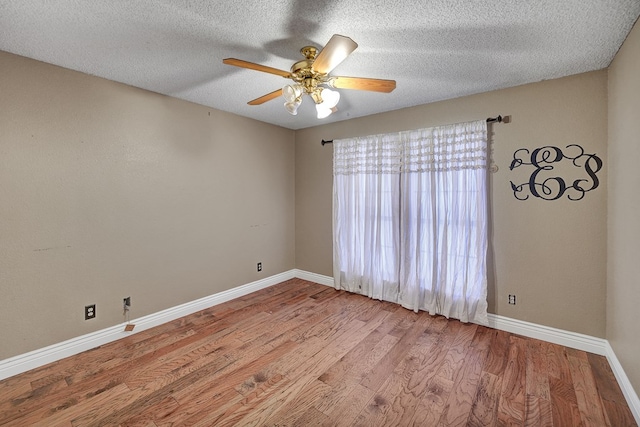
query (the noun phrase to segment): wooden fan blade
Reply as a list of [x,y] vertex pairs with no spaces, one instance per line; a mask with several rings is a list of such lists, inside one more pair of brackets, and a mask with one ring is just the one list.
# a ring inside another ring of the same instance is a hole
[[275,91],[253,100],[247,103],[250,105],[259,105],[276,98],[280,96],[282,96],[282,89],[279,89]]
[[223,60],[224,64],[230,65],[238,67],[245,68],[268,73],[272,74],[279,75],[286,78],[290,78],[291,76],[290,72],[250,62],[238,59],[232,58],[227,58]]
[[380,92],[388,93],[393,91],[396,87],[396,83],[395,80],[388,80],[367,78],[351,77],[337,76],[331,78],[329,82],[330,85],[336,88],[360,90]]
[[358,46],[353,40],[347,37],[336,34],[335,33],[315,59],[312,66],[313,70],[319,73],[326,74],[330,72],[353,52]]

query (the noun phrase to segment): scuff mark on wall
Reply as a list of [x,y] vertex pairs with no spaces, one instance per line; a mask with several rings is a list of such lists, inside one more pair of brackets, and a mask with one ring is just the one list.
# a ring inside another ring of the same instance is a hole
[[37,248],[32,251],[36,252],[47,251],[56,249],[60,249],[71,248],[70,244],[66,246],[49,247],[45,248]]

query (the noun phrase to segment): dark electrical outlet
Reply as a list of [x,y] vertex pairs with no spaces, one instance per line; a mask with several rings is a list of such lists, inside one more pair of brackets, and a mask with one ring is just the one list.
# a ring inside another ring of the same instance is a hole
[[85,320],[87,320],[92,319],[96,317],[96,305],[94,304],[90,305],[85,306]]
[[516,296],[512,294],[509,294],[508,299],[508,304],[512,305],[516,305]]
[[257,271],[260,272],[262,271],[262,264],[263,263],[259,262],[257,264]]

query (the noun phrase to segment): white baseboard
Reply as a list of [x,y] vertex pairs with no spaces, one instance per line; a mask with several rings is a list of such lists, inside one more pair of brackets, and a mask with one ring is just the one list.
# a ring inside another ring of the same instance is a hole
[[136,325],[134,332],[124,332],[124,323],[62,342],[40,349],[0,361],[0,380],[7,378],[108,343],[179,318],[268,287],[296,277],[295,269],[205,297],[200,299],[132,320],[130,322]]
[[[605,356],[609,362],[637,423],[640,424],[640,401],[612,348],[607,340],[505,317],[493,314],[488,314],[489,326],[493,328]],[[258,281],[253,282],[143,317],[131,320],[136,326],[134,333],[142,331],[222,303],[277,284],[295,277],[323,285],[334,287],[334,278],[297,269],[293,269]],[[124,323],[118,325],[7,359],[0,361],[0,380],[16,375],[47,364],[122,338],[131,334],[123,331]]]
[[322,275],[302,270],[296,269],[294,271],[296,277],[305,280],[320,284],[327,286],[334,287],[334,278],[329,276]]
[[637,424],[640,425],[640,399],[630,382],[622,366],[616,356],[613,349],[607,340],[606,347],[606,355],[613,372],[624,395]]
[[488,314],[489,326],[496,329],[529,337],[600,355],[605,355],[607,341],[603,339],[537,324],[493,314]]

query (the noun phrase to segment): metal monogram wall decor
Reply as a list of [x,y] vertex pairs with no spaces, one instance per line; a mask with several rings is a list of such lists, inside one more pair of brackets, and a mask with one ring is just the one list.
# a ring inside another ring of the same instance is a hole
[[[565,147],[565,151],[558,147],[552,146],[546,146],[535,149],[531,152],[527,149],[520,149],[514,152],[510,170],[526,165],[534,166],[535,170],[531,174],[529,180],[521,184],[515,184],[510,181],[514,196],[519,200],[528,200],[529,194],[544,200],[557,200],[567,193],[567,199],[574,201],[581,200],[587,192],[594,190],[600,185],[596,173],[601,170],[603,164],[601,159],[596,154],[587,154],[582,147],[576,144],[570,144]],[[569,186],[563,177],[556,176],[548,177],[546,173],[554,170],[554,165],[566,159],[570,160],[574,166],[584,170],[586,176],[574,180]]]

